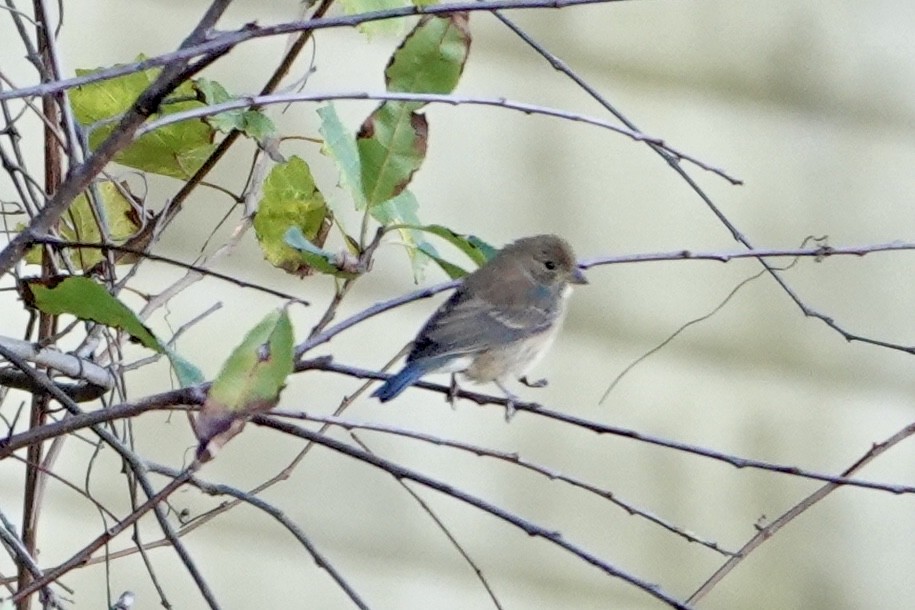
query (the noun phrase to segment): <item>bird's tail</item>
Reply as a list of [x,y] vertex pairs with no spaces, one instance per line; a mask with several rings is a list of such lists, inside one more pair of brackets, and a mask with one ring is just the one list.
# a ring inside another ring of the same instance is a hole
[[397,374],[387,379],[371,396],[376,397],[382,402],[386,402],[396,397],[410,385],[416,382],[428,371],[427,367],[422,366],[415,362],[408,365]]

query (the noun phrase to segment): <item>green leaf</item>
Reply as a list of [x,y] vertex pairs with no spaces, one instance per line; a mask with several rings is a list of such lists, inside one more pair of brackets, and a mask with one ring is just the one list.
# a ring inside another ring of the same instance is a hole
[[500,251],[488,243],[473,235],[468,235],[467,239],[470,244],[481,252],[485,258],[485,262],[491,259]]
[[233,99],[232,95],[218,82],[205,78],[201,78],[193,81],[194,86],[203,97],[206,104],[212,105],[227,102]]
[[47,281],[35,279],[23,283],[23,294],[27,303],[43,312],[54,315],[69,314],[83,320],[89,320],[109,327],[121,329],[142,345],[167,356],[183,388],[203,382],[203,375],[195,366],[159,341],[153,334],[126,305],[112,295],[101,285],[86,277],[75,276],[59,277]]
[[80,319],[93,321],[111,327],[121,329],[147,348],[162,353],[164,348],[152,333],[127,306],[113,296],[101,285],[86,277],[71,276],[63,278],[59,277],[50,280],[46,286],[37,281],[29,282],[28,286],[33,298],[32,302],[37,309],[52,315],[70,314]]
[[209,398],[220,404],[222,408],[235,413],[251,413],[271,409],[275,404],[286,379],[293,369],[294,345],[292,326],[288,314],[283,308],[270,313],[250,331],[225,362],[209,391]]
[[394,53],[385,71],[386,83],[388,91],[435,93],[445,94],[453,91],[460,77],[469,53],[471,38],[468,26],[468,15],[465,11],[442,16],[426,16],[422,18]]
[[459,234],[444,226],[435,224],[429,225],[420,225],[408,224],[396,226],[396,228],[402,228],[429,233],[437,236],[445,240],[457,248],[466,255],[478,266],[482,265],[493,256],[496,250],[478,238],[471,236]]
[[[245,135],[260,142],[276,134],[275,124],[259,110],[245,109],[236,109],[227,111],[207,117],[206,121],[214,128],[224,133],[229,133],[234,130],[240,131]],[[207,105],[214,105],[231,101],[238,98],[233,96],[218,82],[202,78],[194,81],[194,86],[203,98]]]
[[263,142],[268,138],[274,137],[277,133],[275,125],[271,119],[266,116],[263,112],[249,109],[243,112],[243,117],[244,121],[241,130],[245,135],[259,142]]
[[[187,180],[199,169],[215,147],[213,143],[214,129],[203,120],[190,120],[166,126],[142,136],[118,153],[113,159],[118,163],[141,170]],[[160,69],[156,68],[111,79],[83,85],[70,90],[70,99],[77,120],[86,127],[98,122],[113,119],[92,129],[89,134],[89,147],[94,150],[116,128],[119,117],[132,106],[138,97],[158,76]],[[167,99],[162,106],[160,116],[205,106],[195,99],[195,90],[192,83],[188,82],[179,86],[172,94],[172,98],[185,100],[170,103]],[[77,75],[85,75],[98,70],[76,70]]]
[[284,235],[284,242],[290,247],[298,251],[302,262],[312,268],[322,273],[335,275],[340,277],[349,278],[356,276],[358,271],[348,266],[349,257],[339,255],[320,248],[307,239],[299,227],[292,226]]
[[427,256],[437,264],[447,274],[450,279],[459,279],[468,275],[467,271],[461,267],[450,262],[443,258],[427,243],[422,243],[416,248],[423,254]]
[[247,334],[242,343],[234,349],[211,386],[206,400],[194,423],[195,432],[199,441],[198,456],[203,462],[212,459],[218,449],[240,432],[247,418],[254,414],[272,409],[278,401],[280,393],[293,369],[294,353],[294,338],[292,326],[286,309],[272,311]]
[[422,232],[408,227],[421,225],[417,214],[418,204],[413,193],[407,190],[397,196],[371,208],[370,212],[373,217],[384,226],[397,225],[399,234],[405,245],[412,264],[414,279],[417,283],[422,280],[425,266],[429,261],[439,258],[435,248],[424,239]]
[[358,210],[364,209],[367,204],[362,188],[360,159],[354,136],[344,127],[337,114],[333,105],[329,104],[318,109],[317,112],[321,120],[320,132],[324,138],[322,153],[334,160],[340,174],[340,185],[346,187],[351,193]]
[[[66,240],[85,242],[122,244],[139,231],[142,224],[137,208],[124,194],[130,194],[127,183],[116,184],[110,181],[101,181],[97,186],[101,207],[99,214],[104,220],[108,229],[108,235],[103,239],[96,216],[87,196],[83,194],[76,197],[62,217],[59,227],[61,237]],[[92,268],[105,258],[101,249],[79,248],[69,253],[69,259],[73,265],[85,271]],[[30,250],[25,259],[28,263],[41,264],[41,250],[37,247]],[[131,262],[126,259],[114,257],[122,262]]]
[[[425,117],[416,112],[426,104],[419,102],[384,102],[363,123],[357,136],[362,191],[368,206],[377,205],[399,194],[405,189],[425,158],[428,135],[428,125]],[[445,16],[425,16],[417,24],[394,53],[385,71],[386,86],[391,91],[446,93],[452,91],[459,79],[468,55],[471,39],[467,25],[467,13],[456,13]]]
[[357,141],[361,170],[361,180],[364,197],[369,206],[377,205],[401,193],[409,183],[413,174],[422,164],[426,151],[428,126],[425,117],[412,111],[416,104],[401,102],[387,102],[378,107],[364,122],[357,136]]
[[201,384],[205,381],[204,376],[201,370],[172,349],[167,346],[163,346],[164,353],[169,360],[175,374],[181,387],[188,387]]
[[310,274],[313,268],[298,251],[287,244],[285,236],[290,227],[298,228],[307,240],[322,247],[332,223],[332,218],[324,197],[316,186],[307,164],[300,157],[294,156],[289,160],[274,167],[264,182],[261,200],[253,222],[257,238],[265,257],[270,263],[291,273],[305,275]]

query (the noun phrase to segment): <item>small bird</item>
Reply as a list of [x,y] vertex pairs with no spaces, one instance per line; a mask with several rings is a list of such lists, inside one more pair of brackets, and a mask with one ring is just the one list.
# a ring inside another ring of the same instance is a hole
[[495,382],[508,398],[506,419],[511,419],[517,399],[504,385],[513,376],[526,385],[537,387],[545,385],[544,381],[530,383],[524,375],[542,356],[555,338],[565,313],[565,302],[571,291],[571,284],[587,284],[568,242],[555,235],[539,235],[520,239],[505,247],[479,269],[468,275],[454,293],[431,317],[417,335],[402,370],[385,381],[373,394],[382,402],[391,400],[426,374],[434,372],[461,372],[472,381],[479,383]]

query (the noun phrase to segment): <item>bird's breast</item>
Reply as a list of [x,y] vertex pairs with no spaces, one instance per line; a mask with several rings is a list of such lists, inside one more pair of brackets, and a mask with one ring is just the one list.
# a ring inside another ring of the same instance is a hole
[[488,349],[477,354],[470,365],[463,373],[471,380],[480,383],[485,383],[498,380],[502,381],[523,376],[526,372],[538,362],[549,348],[555,338],[559,324],[557,323],[550,328],[544,331],[499,347]]

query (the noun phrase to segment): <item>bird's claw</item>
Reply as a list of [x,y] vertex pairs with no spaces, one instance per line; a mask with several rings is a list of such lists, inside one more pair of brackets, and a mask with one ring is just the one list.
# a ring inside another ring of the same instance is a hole
[[548,380],[544,378],[534,381],[529,380],[527,376],[523,376],[519,378],[519,382],[528,387],[533,388],[542,388],[548,386]]
[[450,379],[450,383],[448,392],[446,396],[446,400],[450,406],[454,409],[456,408],[456,402],[458,391],[460,390],[459,386],[457,382],[456,375],[452,372]]
[[515,408],[513,398],[508,398],[505,404],[505,412],[504,417],[506,423],[510,423],[511,420],[517,412]]

